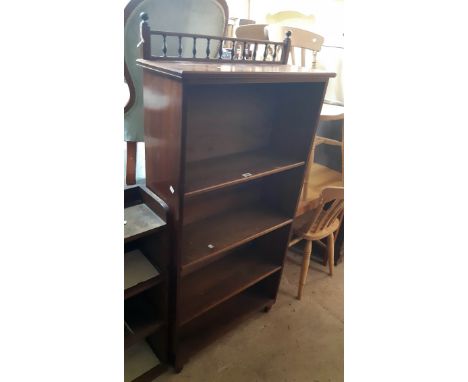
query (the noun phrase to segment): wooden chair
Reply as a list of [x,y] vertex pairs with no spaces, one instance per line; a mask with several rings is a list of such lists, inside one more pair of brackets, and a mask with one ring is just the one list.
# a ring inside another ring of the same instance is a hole
[[302,240],[306,240],[303,260],[297,295],[297,299],[301,299],[303,289],[307,276],[312,250],[312,241],[327,238],[327,246],[329,270],[330,277],[333,273],[334,263],[334,232],[338,230],[344,209],[344,187],[327,187],[322,191],[320,201],[317,207],[309,211],[294,221],[293,229],[294,237],[288,245],[291,246]]
[[[131,0],[124,9],[124,58],[125,80],[130,90],[130,97],[124,109],[124,139],[127,143],[126,184],[135,184],[136,174],[137,142],[144,142],[143,123],[143,104],[142,71],[136,64],[136,59],[141,57],[141,47],[139,47],[141,21],[139,16],[142,11],[148,14],[152,26],[160,30],[179,32],[215,35],[224,35],[228,18],[228,7],[225,0]],[[165,43],[168,55],[177,55],[178,43],[176,39],[168,39]],[[200,41],[197,45],[198,52],[196,56],[201,57],[205,55],[207,45],[207,41]],[[210,45],[213,58],[218,50],[219,42],[213,40]],[[182,44],[185,52],[191,52],[192,48],[189,41],[184,41]],[[159,49],[162,44],[162,40],[159,36],[159,40],[155,39],[154,49]]]
[[317,63],[317,53],[321,50],[324,40],[323,36],[317,34],[307,30],[288,26],[274,25],[267,25],[265,28],[268,34],[268,38],[271,40],[277,40],[279,36],[283,36],[288,31],[292,31],[290,55],[292,65],[296,65],[296,54],[300,49],[301,57],[300,66],[308,66],[307,53],[308,51],[312,52],[312,68],[315,68]]

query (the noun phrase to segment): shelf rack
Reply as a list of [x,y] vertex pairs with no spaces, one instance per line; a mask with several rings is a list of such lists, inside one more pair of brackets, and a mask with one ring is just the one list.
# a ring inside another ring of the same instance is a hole
[[127,187],[124,191],[124,277],[124,328],[125,376],[124,380],[138,382],[152,381],[167,369],[168,357],[168,333],[169,329],[168,316],[168,275],[169,253],[168,240],[166,227],[167,205],[144,186]]
[[[172,255],[170,267],[171,288],[170,303],[171,330],[170,357],[176,371],[180,371],[192,354],[227,330],[242,322],[241,318],[260,310],[268,311],[276,300],[293,219],[297,207],[305,172],[328,81],[335,73],[285,65],[290,42],[289,31],[284,42],[274,43],[274,51],[279,53],[269,62],[255,57],[226,60],[221,57],[200,59],[168,57],[165,50],[165,38],[174,37],[214,40],[222,37],[178,34],[149,30],[147,16],[142,14],[142,58],[136,61],[143,70],[146,176],[146,185],[167,203]],[[152,52],[158,47],[150,47],[153,35],[163,36],[162,56]],[[261,43],[234,39],[233,44]]]

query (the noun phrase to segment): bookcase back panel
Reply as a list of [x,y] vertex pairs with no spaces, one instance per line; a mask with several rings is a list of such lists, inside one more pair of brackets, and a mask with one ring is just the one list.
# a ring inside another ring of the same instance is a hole
[[271,86],[246,84],[240,85],[221,86],[217,85],[201,85],[189,87],[187,98],[187,162],[196,161],[239,153],[258,150],[269,145],[270,137],[275,115],[276,97]]
[[225,86],[215,85],[194,85],[187,87],[186,106],[187,120],[186,163],[189,163],[243,153],[247,155],[253,152],[269,153],[276,157],[305,161],[309,153],[309,149],[315,130],[326,87],[325,82],[312,82],[310,83],[247,84]]
[[304,165],[297,168],[284,172],[233,186],[191,197],[185,199],[184,204],[184,215],[183,226],[188,225],[201,220],[217,215],[221,215],[228,212],[234,212],[245,207],[254,208],[263,208],[270,209],[286,217],[291,218],[294,216],[298,194],[302,185],[302,178],[304,170]]
[[183,224],[187,225],[214,215],[222,214],[229,211],[234,211],[247,205],[251,205],[261,201],[262,192],[260,183],[256,182],[253,184],[242,184],[238,186],[223,189],[198,196],[186,199],[184,203],[184,220]]
[[300,160],[304,160],[308,157],[312,139],[315,135],[316,128],[319,117],[324,95],[326,88],[326,83],[320,82],[314,82],[310,83],[289,83],[276,85],[278,101],[281,106],[277,111],[275,121],[275,127],[272,131],[271,140],[271,145],[274,151],[280,156]]

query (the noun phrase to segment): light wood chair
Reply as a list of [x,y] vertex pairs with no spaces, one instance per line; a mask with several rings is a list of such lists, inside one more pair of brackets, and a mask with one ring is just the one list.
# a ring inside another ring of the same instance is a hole
[[297,296],[297,299],[301,299],[304,285],[306,281],[312,250],[312,241],[327,238],[327,246],[329,270],[330,277],[333,275],[334,261],[334,233],[338,230],[344,210],[344,187],[327,187],[322,191],[319,205],[316,208],[309,211],[294,221],[293,230],[294,236],[288,245],[291,246],[303,240],[306,240]]
[[307,53],[308,51],[312,52],[312,68],[315,68],[317,63],[317,53],[320,51],[324,41],[324,37],[320,35],[307,30],[288,26],[276,25],[268,25],[264,28],[267,31],[268,37],[271,41],[282,41],[280,40],[275,40],[284,36],[286,32],[291,31],[291,43],[290,56],[292,65],[296,65],[296,54],[300,49],[301,57],[300,66],[308,66]]
[[[341,141],[317,135],[315,136],[306,170],[306,174],[301,199],[305,201],[317,199],[325,186],[344,186],[344,106],[333,105],[324,103],[322,107],[320,118],[320,122],[337,121],[341,121]],[[341,156],[341,172],[337,171],[315,162],[315,156],[316,148],[321,144],[340,147]]]
[[[265,28],[268,24],[249,24],[247,25],[242,25],[237,28],[235,32],[237,38],[246,39],[252,39],[254,40],[269,41],[267,32]],[[264,46],[259,46],[257,54],[260,58],[263,56],[265,48]],[[247,43],[246,50],[250,56],[253,52],[253,46]],[[281,39],[277,41],[283,41]]]

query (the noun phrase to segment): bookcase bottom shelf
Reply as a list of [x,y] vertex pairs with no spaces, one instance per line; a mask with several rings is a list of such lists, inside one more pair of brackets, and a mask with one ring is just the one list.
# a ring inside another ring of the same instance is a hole
[[267,260],[263,254],[250,245],[234,252],[229,256],[197,272],[193,273],[181,281],[180,304],[180,321],[182,325],[202,314],[269,276],[281,269],[281,265],[274,263],[271,259]]
[[192,355],[238,325],[249,316],[264,309],[269,309],[274,303],[274,299],[265,296],[256,290],[249,289],[207,312],[203,315],[183,326],[181,338],[179,342],[179,349],[177,357],[177,364],[181,365],[187,362],[190,356]]
[[167,370],[167,365],[161,363],[150,347],[145,341],[142,341],[125,350],[125,361],[124,382],[150,382]]

